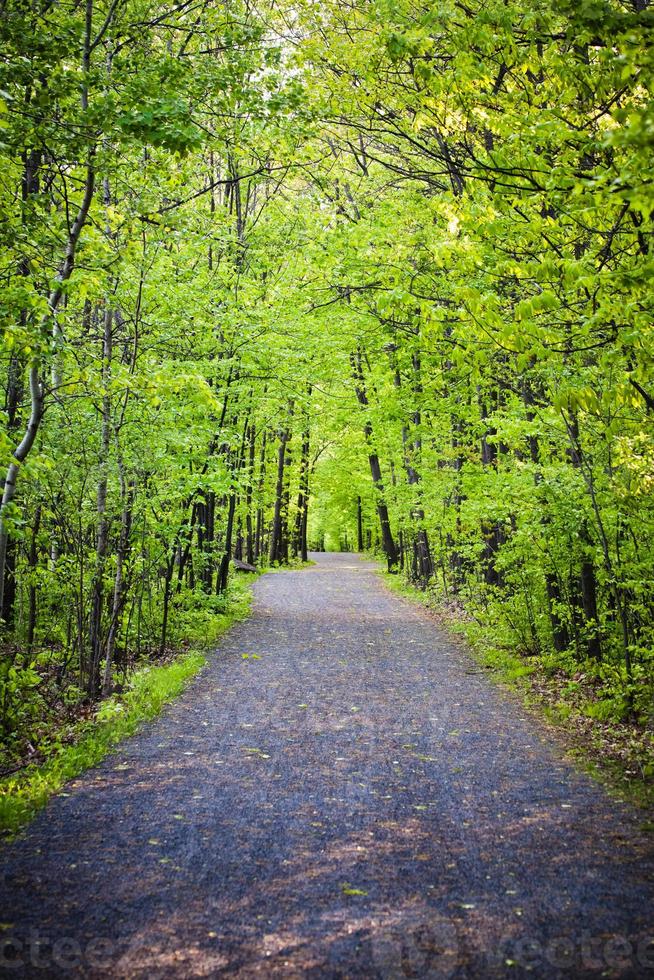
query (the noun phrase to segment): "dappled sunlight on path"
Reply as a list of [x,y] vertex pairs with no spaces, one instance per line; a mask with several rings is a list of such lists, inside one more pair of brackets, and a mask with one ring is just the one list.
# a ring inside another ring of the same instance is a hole
[[444,636],[424,612],[386,591],[370,564],[349,555],[319,555],[313,568],[267,575],[257,583],[254,616],[232,630],[184,696],[99,767],[76,780],[4,854],[3,912],[7,953],[23,964],[13,975],[120,977],[355,977],[648,976],[654,962],[652,861],[637,830],[637,817],[553,752],[517,703],[474,672],[464,651]]

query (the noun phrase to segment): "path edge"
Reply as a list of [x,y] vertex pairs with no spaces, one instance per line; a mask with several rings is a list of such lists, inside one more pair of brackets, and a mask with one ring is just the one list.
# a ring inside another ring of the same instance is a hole
[[207,664],[216,646],[235,625],[248,619],[251,614],[254,597],[254,585],[264,572],[243,583],[243,593],[225,611],[210,643],[196,642],[163,665],[146,667],[132,675],[129,688],[124,694],[99,703],[96,717],[79,725],[79,733],[72,743],[60,746],[43,762],[27,766],[16,774],[9,775],[0,780],[0,843],[9,842],[25,830],[53,796],[60,795],[71,780],[92,769],[127,740],[140,732],[144,724],[157,718],[167,706],[180,696]]
[[506,652],[505,664],[498,664],[489,647],[480,642],[474,642],[465,632],[460,622],[444,605],[410,583],[400,574],[387,572],[379,562],[375,574],[386,589],[396,596],[421,609],[434,624],[445,633],[449,641],[462,647],[471,661],[483,668],[485,675],[494,686],[519,700],[522,708],[530,713],[542,733],[546,733],[555,741],[557,749],[568,762],[600,784],[611,797],[635,809],[637,817],[642,818],[641,831],[654,834],[654,783],[630,778],[618,764],[604,757],[590,738],[583,738],[573,726],[579,714],[573,711],[566,717],[559,715],[546,700],[529,682],[529,673],[512,670],[523,663],[517,655]]

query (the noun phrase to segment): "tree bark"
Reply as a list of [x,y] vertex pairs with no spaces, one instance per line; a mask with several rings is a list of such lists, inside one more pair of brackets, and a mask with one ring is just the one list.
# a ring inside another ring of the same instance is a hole
[[245,551],[247,564],[254,565],[255,560],[255,546],[252,514],[253,494],[253,489],[255,470],[256,436],[256,428],[254,422],[249,425],[249,440],[248,471],[246,491],[246,546]]
[[306,428],[302,438],[299,483],[293,543],[293,556],[299,556],[305,563],[308,559],[307,536],[308,514],[309,472],[310,432]]
[[118,630],[126,596],[124,567],[129,553],[135,488],[133,483],[128,487],[126,483],[124,468],[121,463],[120,467],[121,479],[121,493],[123,500],[119,538],[116,556],[116,565],[111,616],[105,651],[105,664],[102,687],[102,697],[106,696],[111,692],[113,664]]
[[[270,544],[269,559],[271,564],[277,563],[283,560],[284,554],[284,530],[283,525],[285,498],[285,478],[287,450],[291,435],[290,424],[279,431],[279,441],[277,463],[277,471],[274,510]],[[293,415],[293,403],[289,402],[288,410],[289,416]]]
[[42,508],[40,504],[35,509],[28,559],[31,576],[29,587],[28,602],[27,645],[29,651],[31,651],[33,646],[36,627],[37,613],[37,588],[34,579],[38,562],[38,536],[41,522]]
[[360,495],[358,495],[357,500],[357,551],[361,554],[364,550],[363,523],[362,504],[362,500]]
[[[412,457],[416,460],[420,459],[422,448],[422,442],[420,434],[421,417],[419,398],[422,391],[420,376],[420,356],[417,351],[412,354],[412,387],[415,404],[411,419],[415,434],[412,444],[409,427],[406,423],[402,427],[402,439],[403,459],[408,485],[415,489],[415,503],[410,512],[411,528],[411,545],[412,551],[411,578],[414,582],[424,590],[433,574],[433,567],[427,530],[424,525],[425,521],[425,513],[422,505],[420,487],[421,477]],[[399,368],[394,358],[394,384],[398,391],[403,387]],[[402,540],[401,547],[401,566],[404,567],[403,544]]]
[[[369,463],[372,480],[375,488],[377,499],[376,507],[380,525],[382,548],[387,560],[388,571],[393,570],[398,563],[398,552],[393,538],[387,506],[384,496],[384,486],[379,458],[373,447],[373,430],[370,418],[366,416],[364,424],[364,437],[369,450]],[[369,407],[363,372],[361,352],[351,355],[351,362],[357,400],[364,411]]]
[[[19,470],[33,448],[43,416],[44,394],[40,375],[42,364],[41,356],[36,355],[29,372],[30,414],[23,437],[14,452],[6,473],[3,493],[0,505],[0,609],[4,608],[4,594],[6,571],[6,563],[9,531],[8,514],[14,501]],[[92,200],[95,181],[92,151],[87,166],[85,186],[82,201],[72,225],[68,236],[64,257],[53,288],[48,297],[48,314],[42,322],[42,330],[45,334],[49,322],[55,315],[64,293],[64,285],[70,277],[74,268],[76,251],[79,238],[86,221]]]
[[96,516],[97,520],[95,568],[93,577],[89,631],[89,663],[87,689],[90,696],[94,697],[99,693],[100,685],[99,669],[102,652],[102,615],[104,599],[104,576],[109,544],[109,528],[107,510],[108,476],[111,433],[111,394],[110,390],[113,332],[113,311],[107,296],[103,320],[102,371],[102,384],[103,390],[101,431],[99,461],[99,473],[96,497]]
[[[602,656],[602,649],[599,628],[597,597],[597,583],[594,562],[588,552],[592,546],[592,542],[586,518],[582,517],[579,529],[579,537],[583,550],[581,561],[579,584],[581,595],[581,602],[587,635],[586,644],[586,651],[589,658],[596,660],[600,660]],[[569,457],[574,468],[581,469],[583,461],[577,418],[573,416],[567,427],[570,440],[570,446]]]

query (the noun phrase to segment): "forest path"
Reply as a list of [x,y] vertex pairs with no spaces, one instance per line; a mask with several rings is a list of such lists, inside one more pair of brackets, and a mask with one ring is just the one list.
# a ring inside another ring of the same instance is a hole
[[638,816],[556,756],[514,699],[493,687],[473,661],[444,635],[424,611],[387,591],[370,565],[351,555],[319,555],[315,567],[265,576],[257,583],[254,615],[227,634],[210,664],[178,701],[101,765],[78,779],[39,816],[22,839],[4,849],[0,917],[23,965],[7,976],[378,978],[652,976],[654,949],[643,942],[654,934],[654,862],[637,830]]

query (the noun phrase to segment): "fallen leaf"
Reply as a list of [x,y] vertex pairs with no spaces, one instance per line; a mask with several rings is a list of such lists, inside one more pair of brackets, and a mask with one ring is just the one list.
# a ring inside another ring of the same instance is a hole
[[364,890],[358,888],[352,887],[349,883],[345,883],[341,885],[341,890],[344,895],[351,896],[367,896],[368,892]]

